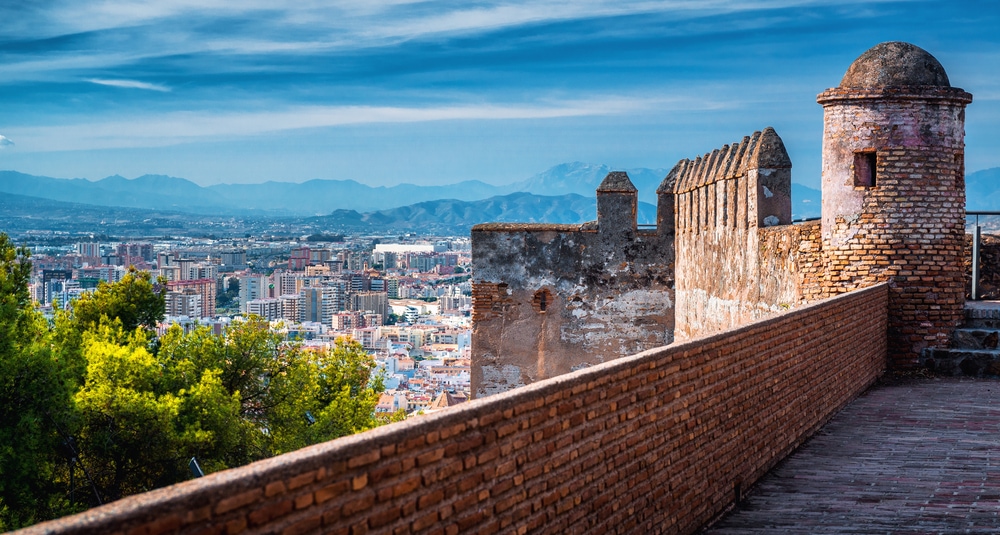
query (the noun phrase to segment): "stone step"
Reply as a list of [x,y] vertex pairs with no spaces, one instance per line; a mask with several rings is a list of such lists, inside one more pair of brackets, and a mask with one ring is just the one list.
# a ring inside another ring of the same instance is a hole
[[973,329],[1000,329],[1000,319],[984,318],[967,318],[963,321],[963,327]]
[[992,328],[957,328],[952,335],[951,347],[955,349],[997,349],[1000,344],[1000,329]]
[[967,301],[964,308],[965,321],[963,326],[967,328],[992,329],[1000,329],[1000,302],[994,301]]
[[928,348],[923,351],[920,357],[920,364],[930,370],[944,375],[959,376],[987,377],[1000,376],[1000,349],[968,349],[946,348]]

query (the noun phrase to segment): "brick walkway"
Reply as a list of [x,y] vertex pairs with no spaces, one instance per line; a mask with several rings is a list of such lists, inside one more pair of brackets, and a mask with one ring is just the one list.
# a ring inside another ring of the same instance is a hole
[[774,534],[883,533],[1000,533],[1000,381],[963,378],[926,378],[876,386],[848,406],[795,453],[766,476],[741,505],[704,533],[714,535]]

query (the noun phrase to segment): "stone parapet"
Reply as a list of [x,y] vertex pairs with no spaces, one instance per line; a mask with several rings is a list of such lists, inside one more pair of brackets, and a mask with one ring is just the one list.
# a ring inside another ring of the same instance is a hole
[[629,534],[652,533],[689,534],[720,513],[883,372],[886,352],[887,285],[881,285],[823,301],[724,333],[629,356],[438,412],[129,498],[18,532],[22,535],[126,534],[327,533],[334,534],[579,532]]

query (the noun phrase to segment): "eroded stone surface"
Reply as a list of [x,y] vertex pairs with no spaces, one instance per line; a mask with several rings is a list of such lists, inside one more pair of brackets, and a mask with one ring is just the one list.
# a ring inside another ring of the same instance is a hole
[[595,223],[575,226],[481,225],[472,230],[474,323],[472,383],[474,396],[480,397],[672,342],[674,319],[674,255],[672,235],[655,232],[639,232],[636,223],[637,192],[625,173],[610,173],[598,191],[598,219]]

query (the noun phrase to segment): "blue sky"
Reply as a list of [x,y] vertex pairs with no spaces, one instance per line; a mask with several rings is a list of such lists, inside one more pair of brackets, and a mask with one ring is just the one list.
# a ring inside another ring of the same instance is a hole
[[297,0],[296,7],[272,7],[281,1],[161,0],[156,2],[39,0],[0,3],[0,167],[38,175],[97,179],[117,173],[130,178],[149,173],[186,177],[200,184],[349,178],[368,184],[445,184],[473,178],[496,184],[520,180],[561,162],[580,161],[630,167],[666,168],[770,125],[783,137],[794,164],[793,180],[818,188],[823,114],[815,95],[835,85],[854,58],[878,42],[903,39],[923,47],[943,62],[953,84],[975,94],[967,113],[967,170],[1000,166],[1000,8],[995,2],[894,1],[886,2],[762,0],[757,1],[539,0],[530,2],[369,0],[348,2]]

